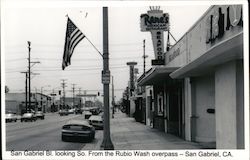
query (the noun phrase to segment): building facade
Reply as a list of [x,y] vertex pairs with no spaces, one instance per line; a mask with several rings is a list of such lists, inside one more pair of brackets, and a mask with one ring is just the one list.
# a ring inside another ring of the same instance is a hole
[[[25,93],[5,93],[5,107],[6,112],[9,111],[19,114],[26,112]],[[51,112],[51,97],[40,93],[32,93],[31,100],[31,104],[30,109],[32,109],[34,111],[40,111],[47,112]],[[28,98],[27,99],[27,105],[29,105]]]
[[[244,148],[244,83],[243,60],[243,30],[242,5],[226,5],[218,6],[217,5],[209,8],[204,14],[183,36],[165,55],[165,65],[154,67],[144,76],[140,77],[139,81],[139,85],[146,86],[153,86],[153,110],[148,104],[146,110],[153,113],[153,127],[168,133],[171,133],[190,141],[201,142],[210,142],[215,143],[217,149],[240,149]],[[147,119],[150,119],[150,114],[147,114]]]

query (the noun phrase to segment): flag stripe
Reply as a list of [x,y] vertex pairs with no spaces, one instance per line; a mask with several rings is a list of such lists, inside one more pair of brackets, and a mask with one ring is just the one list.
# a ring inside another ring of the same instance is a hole
[[71,49],[72,54],[76,46],[85,36],[81,36],[78,43],[74,45]]
[[84,35],[80,32],[77,32],[74,36],[73,38],[72,36],[69,46],[70,49],[72,46],[77,40],[79,36]]
[[76,37],[76,39],[72,42],[70,48],[69,46],[70,50],[71,55],[73,52],[73,50],[71,49],[75,48],[75,47],[84,37],[84,35],[80,34],[82,35],[78,35],[78,37]]
[[75,29],[71,34],[70,36],[71,40],[75,35],[75,34],[79,32],[79,29]]

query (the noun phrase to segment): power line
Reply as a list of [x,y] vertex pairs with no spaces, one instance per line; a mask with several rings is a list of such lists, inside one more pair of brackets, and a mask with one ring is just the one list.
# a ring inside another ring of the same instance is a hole
[[[73,65],[72,68],[72,69],[63,71],[65,72],[78,71],[88,70],[92,71],[95,70],[99,70],[102,68],[100,67],[86,68],[82,67],[82,68],[79,66],[75,66],[75,67],[80,67],[78,68],[73,68],[74,67]],[[61,71],[61,69],[59,66],[57,70],[56,68],[58,67],[45,67],[48,69],[43,69],[37,68],[32,71],[36,71],[40,72],[47,71],[52,72],[55,71]],[[110,69],[125,69],[128,67],[124,66],[117,66],[119,65],[113,66],[111,64]],[[5,73],[11,73],[20,72],[20,70],[15,70],[17,71],[5,71]],[[136,66],[141,67],[144,65],[140,64],[142,65],[138,65]],[[151,66],[150,64],[146,64],[146,66]]]

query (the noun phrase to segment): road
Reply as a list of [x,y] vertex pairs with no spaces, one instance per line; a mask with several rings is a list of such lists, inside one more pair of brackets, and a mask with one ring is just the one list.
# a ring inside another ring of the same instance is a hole
[[[84,149],[85,143],[71,142],[65,142],[61,141],[61,129],[62,125],[66,123],[68,120],[73,119],[83,118],[85,115],[77,115],[71,114],[67,116],[60,116],[56,113],[50,113],[45,115],[45,119],[40,121],[40,119],[35,122],[21,122],[19,121],[10,123],[6,123],[6,150],[9,151],[13,150],[18,151],[30,150],[28,151],[36,150],[79,150]],[[88,143],[95,143],[102,139],[99,132],[103,132],[100,130],[96,130],[96,136],[95,140]]]

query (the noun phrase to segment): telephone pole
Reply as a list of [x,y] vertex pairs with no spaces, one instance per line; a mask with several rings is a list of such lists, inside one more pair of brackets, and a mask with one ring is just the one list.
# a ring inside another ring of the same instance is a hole
[[112,118],[114,118],[114,109],[115,105],[114,92],[114,79],[113,78],[115,77],[112,76]]
[[20,73],[25,73],[25,108],[26,114],[28,109],[27,106],[28,106],[27,103],[27,94],[28,90],[27,86],[28,72],[26,71],[27,72],[22,72]]
[[31,103],[31,83],[30,68],[30,56],[31,46],[30,48],[31,43],[32,42],[28,41],[28,70],[29,84],[28,101],[29,99],[29,107],[28,107],[30,111]]
[[80,103],[78,104],[80,104],[79,108],[83,107],[81,105],[81,103],[82,99],[80,95],[81,95],[81,88],[79,88],[79,93]]
[[73,109],[75,105],[74,101],[74,97],[75,85],[77,84],[72,84],[73,88],[72,86],[73,94]]
[[29,83],[28,91],[28,97],[29,105],[27,106],[29,106],[27,110],[29,110],[30,112],[31,106],[31,63],[35,63],[33,64],[37,63],[41,63],[39,62],[31,62],[31,58],[30,54],[31,48],[31,42],[29,41],[27,41],[28,45],[28,85]]
[[109,96],[109,87],[110,79],[109,60],[109,45],[108,40],[109,42],[108,35],[108,7],[103,7],[103,64],[102,79],[104,95],[104,123],[103,140],[101,146],[105,150],[114,150],[114,147],[110,137],[110,115]]
[[65,92],[66,82],[65,84],[66,79],[61,79],[62,83],[60,84],[62,84],[63,92],[63,109],[65,109]]

